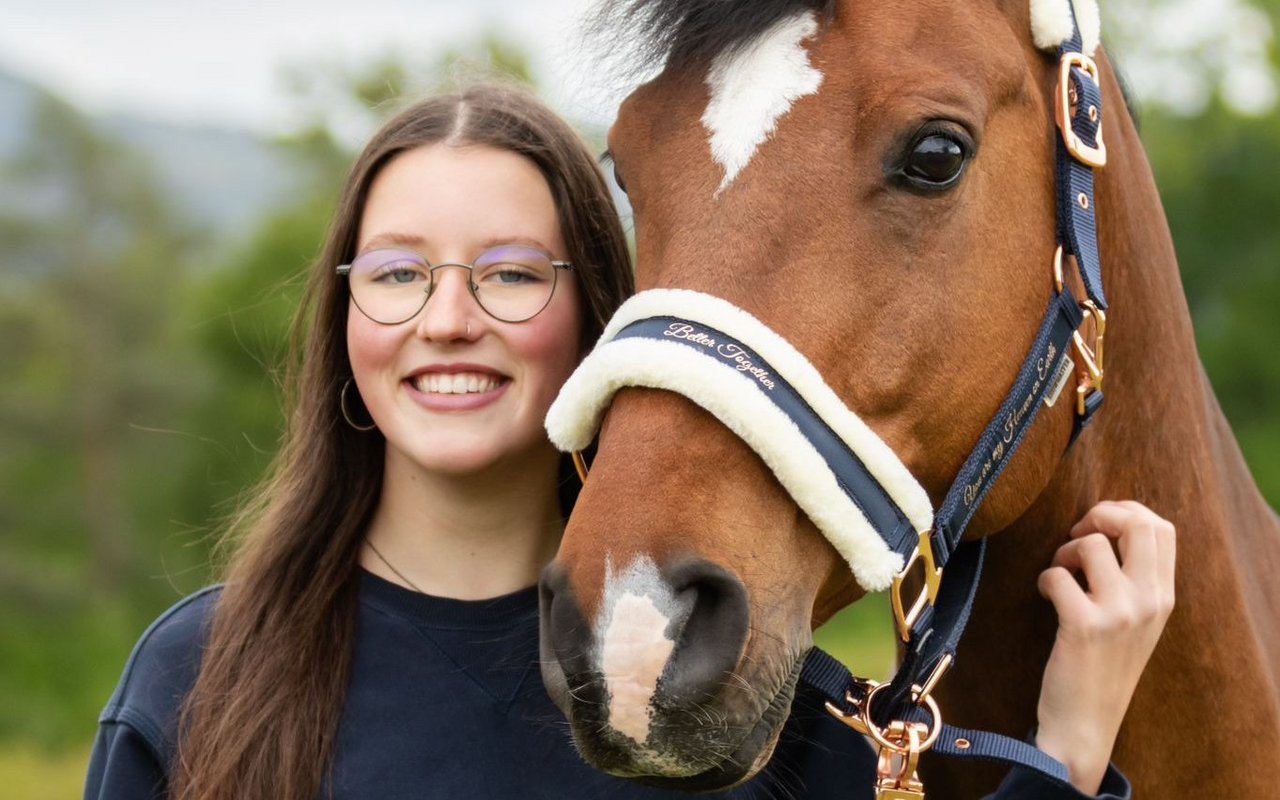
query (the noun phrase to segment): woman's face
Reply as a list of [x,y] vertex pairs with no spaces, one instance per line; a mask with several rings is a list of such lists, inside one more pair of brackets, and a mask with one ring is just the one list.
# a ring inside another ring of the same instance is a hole
[[[571,271],[560,270],[552,299],[536,317],[520,323],[501,322],[483,311],[467,288],[467,270],[447,266],[435,273],[435,289],[423,309],[410,320],[390,326],[374,322],[351,303],[348,314],[347,345],[355,382],[370,415],[386,438],[389,458],[404,458],[426,471],[454,474],[474,473],[501,462],[545,455],[552,451],[542,425],[546,411],[579,359],[581,327],[578,283]],[[386,165],[372,183],[360,224],[357,254],[380,248],[412,250],[432,264],[455,262],[468,264],[497,243],[534,246],[558,260],[568,259],[550,189],[534,163],[515,153],[484,146],[455,147],[438,144],[403,152]]]

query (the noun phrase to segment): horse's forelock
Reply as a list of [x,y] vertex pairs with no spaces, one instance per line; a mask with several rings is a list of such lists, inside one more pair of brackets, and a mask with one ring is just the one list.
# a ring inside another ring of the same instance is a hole
[[784,18],[805,10],[817,11],[820,19],[828,19],[834,14],[835,0],[605,0],[594,14],[591,29],[600,53],[625,54],[628,72],[643,73],[663,66],[680,68],[695,64],[706,64],[719,54],[753,39]]

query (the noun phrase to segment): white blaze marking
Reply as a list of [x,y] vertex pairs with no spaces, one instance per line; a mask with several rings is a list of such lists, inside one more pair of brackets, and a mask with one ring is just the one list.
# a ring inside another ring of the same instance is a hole
[[647,740],[652,714],[651,702],[660,677],[675,644],[664,634],[670,620],[656,608],[652,599],[627,593],[614,605],[611,623],[604,636],[601,667],[609,690],[609,725],[642,745]]
[[679,630],[689,613],[691,601],[683,602],[675,596],[653,561],[641,555],[620,575],[615,574],[611,563],[607,561],[604,600],[594,628],[601,633],[596,661],[604,677],[608,694],[608,721],[610,726],[643,746],[648,738],[653,711],[652,702],[661,675],[676,645],[667,635],[668,628]]
[[778,119],[786,113],[797,99],[816,92],[824,76],[810,65],[808,54],[800,43],[817,32],[818,24],[813,12],[803,12],[778,22],[751,43],[721,54],[714,59],[707,77],[711,98],[702,118],[703,125],[711,134],[710,143],[712,156],[726,170],[716,195],[730,185],[737,175],[750,161],[759,145],[771,135]]

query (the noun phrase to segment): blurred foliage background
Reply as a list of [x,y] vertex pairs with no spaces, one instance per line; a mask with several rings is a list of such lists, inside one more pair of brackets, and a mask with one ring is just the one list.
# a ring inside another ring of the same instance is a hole
[[[123,120],[91,117],[34,86],[0,79],[0,107],[15,92],[25,97],[22,113],[0,117],[0,331],[5,389],[0,399],[0,784],[21,798],[76,797],[96,720],[137,637],[158,612],[211,579],[215,540],[242,493],[269,465],[281,427],[277,377],[288,322],[309,261],[317,253],[341,177],[355,153],[344,130],[371,129],[403,99],[438,89],[459,73],[505,75],[533,83],[526,53],[490,36],[420,64],[396,59],[355,70],[310,67],[289,73],[293,96],[312,122],[272,143],[210,132],[183,151],[175,142],[194,132],[137,129]],[[1189,104],[1184,85],[1172,97],[1140,98],[1142,130],[1173,231],[1205,365],[1262,490],[1274,506],[1280,499],[1280,354],[1280,266],[1280,120],[1274,105],[1233,102],[1229,68],[1212,43],[1192,42],[1172,54],[1203,91]],[[819,641],[867,674],[885,673],[893,654],[883,598],[871,598],[820,631]],[[1148,0],[1129,7],[1108,44],[1113,52],[1141,51]],[[1280,0],[1256,3],[1262,24],[1275,24]],[[1269,46],[1261,57],[1274,68],[1275,55]]]

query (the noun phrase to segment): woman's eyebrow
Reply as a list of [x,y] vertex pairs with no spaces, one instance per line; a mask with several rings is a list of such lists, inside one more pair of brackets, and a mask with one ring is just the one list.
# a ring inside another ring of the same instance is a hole
[[496,246],[509,245],[521,245],[533,248],[549,254],[552,252],[550,247],[544,243],[532,237],[526,236],[492,236],[479,242],[479,248],[483,251]]
[[422,250],[427,242],[423,237],[417,235],[397,232],[383,232],[372,237],[360,247],[360,253],[381,247],[394,246],[403,247],[416,250]]
[[[431,249],[426,238],[418,235],[398,232],[382,232],[370,238],[358,249],[361,253],[385,247],[400,247],[413,250],[421,255],[431,257],[435,254],[426,252]],[[552,250],[547,244],[533,237],[524,235],[492,235],[471,244],[476,256],[484,251],[494,247],[506,245],[520,245],[530,247],[551,254]]]

